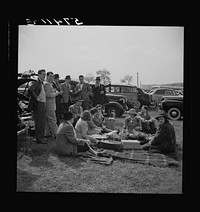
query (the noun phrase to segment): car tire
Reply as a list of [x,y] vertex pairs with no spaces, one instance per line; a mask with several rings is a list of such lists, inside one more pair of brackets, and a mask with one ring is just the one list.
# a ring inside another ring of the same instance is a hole
[[141,105],[142,104],[138,101],[135,101],[137,102],[133,102],[135,103],[133,104],[135,109],[140,109]]
[[110,106],[107,110],[106,112],[108,117],[112,116],[111,115],[111,110],[115,110],[116,116],[117,117],[119,117],[117,118],[121,117],[122,113],[123,114],[121,110],[117,107],[113,106]]
[[169,109],[167,113],[168,117],[172,120],[177,120],[181,118],[181,112],[179,108],[173,107]]
[[157,103],[154,99],[149,105],[150,108],[153,109],[157,107]]

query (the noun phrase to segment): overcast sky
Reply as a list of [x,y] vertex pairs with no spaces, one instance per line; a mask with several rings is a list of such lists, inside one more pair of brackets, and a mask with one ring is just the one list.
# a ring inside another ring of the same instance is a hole
[[30,69],[36,72],[41,69],[58,73],[62,79],[69,74],[73,78],[77,78],[81,74],[85,75],[91,72],[96,78],[96,71],[104,68],[111,72],[111,83],[120,83],[120,80],[126,75],[133,75],[133,85],[137,83],[136,77],[139,72],[139,80],[143,84],[157,84],[166,83],[183,82],[183,71],[184,27],[135,26],[55,26],[41,26],[37,25],[33,26],[27,26],[21,25],[19,27],[18,72],[23,72]]

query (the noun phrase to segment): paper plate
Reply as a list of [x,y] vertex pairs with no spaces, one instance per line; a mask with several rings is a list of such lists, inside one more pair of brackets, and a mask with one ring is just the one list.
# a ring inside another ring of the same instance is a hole
[[107,139],[107,136],[105,135],[94,134],[90,136],[97,139]]

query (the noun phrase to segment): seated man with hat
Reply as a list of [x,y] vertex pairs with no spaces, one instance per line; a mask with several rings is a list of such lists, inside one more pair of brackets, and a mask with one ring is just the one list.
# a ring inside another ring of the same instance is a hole
[[161,113],[156,117],[155,117],[158,121],[158,127],[156,133],[149,142],[149,143],[143,145],[142,148],[144,150],[152,150],[158,152],[168,153],[172,153],[176,151],[176,139],[175,130],[173,126],[169,123],[169,119],[166,113]]
[[74,116],[74,120],[73,125],[75,128],[76,123],[80,117],[83,111],[83,107],[81,106],[83,101],[85,101],[80,98],[82,97],[76,97],[75,102],[74,104],[69,107],[69,111],[72,112],[73,116]]
[[144,133],[140,132],[142,129],[141,119],[138,115],[135,109],[133,108],[131,108],[128,112],[129,116],[125,118],[124,130],[126,131],[127,139],[143,139],[147,136]]

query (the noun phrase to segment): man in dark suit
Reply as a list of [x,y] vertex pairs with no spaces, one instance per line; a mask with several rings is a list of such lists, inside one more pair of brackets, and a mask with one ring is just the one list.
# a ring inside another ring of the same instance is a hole
[[44,86],[43,82],[46,74],[44,69],[38,71],[38,80],[32,82],[28,90],[30,97],[28,108],[29,111],[33,111],[33,117],[35,124],[35,134],[36,140],[34,140],[38,143],[46,143],[46,140],[44,139],[45,127],[45,114],[46,98],[46,94],[44,90]]
[[106,92],[105,88],[103,84],[100,84],[100,77],[96,77],[96,81],[95,85],[92,86],[92,90],[93,102],[93,106],[94,108],[97,104],[101,104],[103,106],[105,102],[105,98]]
[[[60,121],[61,107],[62,93],[56,96],[56,114],[57,124],[59,127]],[[55,92],[61,92],[61,86],[59,82],[59,74],[54,74],[54,80],[52,85],[55,90],[57,91]]]
[[67,75],[65,78],[65,82],[63,83],[61,83],[61,90],[63,91],[62,96],[62,108],[64,114],[67,110],[68,111],[70,104],[71,106],[72,99],[71,101],[72,86],[70,84],[71,79],[70,75]]
[[89,84],[84,82],[84,76],[82,75],[80,75],[79,78],[80,83],[76,85],[75,92],[83,101],[82,104],[83,110],[88,110],[89,108],[89,96],[91,93],[91,89]]

